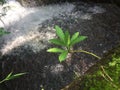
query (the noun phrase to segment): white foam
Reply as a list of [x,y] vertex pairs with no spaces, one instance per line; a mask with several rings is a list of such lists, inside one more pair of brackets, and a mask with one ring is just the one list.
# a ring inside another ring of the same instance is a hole
[[[5,26],[1,23],[0,22],[0,27],[4,27],[11,32],[10,34],[5,36],[4,39],[5,43],[1,51],[3,55],[8,53],[13,49],[26,43],[33,40],[33,42],[36,37],[39,39],[38,41],[42,39],[43,37],[48,40],[52,37],[56,35],[48,31],[48,33],[44,33],[46,34],[42,37],[39,37],[43,35],[43,34],[38,32],[38,30],[39,24],[40,24],[46,20],[51,19],[56,16],[60,16],[58,15],[63,14],[71,12],[73,10],[74,6],[73,4],[66,3],[61,5],[57,4],[58,5],[53,5],[38,7],[30,8],[26,8],[22,7],[19,3],[14,2],[10,2],[2,6],[5,7],[3,8],[8,7],[7,10],[6,15],[1,18],[4,21],[5,25]],[[41,48],[46,48],[44,47],[39,47],[40,49],[36,48],[38,45],[37,41],[36,43],[31,43],[31,47],[32,45],[33,49],[40,50]],[[53,30],[52,28],[51,30]]]
[[[67,14],[69,17],[69,15],[77,19],[78,18],[86,20],[88,20],[92,19],[92,15],[94,14],[106,12],[105,11],[102,7],[98,6],[92,6],[88,7],[82,6],[80,6],[85,8],[82,8],[86,10],[86,12],[83,12],[84,10],[79,11],[71,13],[70,13],[74,8],[75,7],[74,5],[69,3],[65,3],[60,5],[59,4],[55,5],[41,6],[42,7],[26,8],[22,7],[18,2],[13,1],[9,1],[9,2],[4,5],[3,6],[1,11],[0,9],[0,12],[4,12],[5,9],[6,11],[6,15],[0,18],[4,21],[5,25],[5,27],[1,21],[0,23],[0,27],[3,27],[7,30],[11,32],[9,35],[4,36],[4,38],[2,38],[5,43],[2,48],[1,51],[3,55],[8,53],[13,50],[13,49],[22,45],[28,45],[32,47],[31,49],[35,52],[39,52],[39,51],[47,46],[47,44],[41,45],[43,44],[38,41],[45,39],[43,40],[47,41],[55,36],[55,34],[51,32],[54,29],[52,28],[47,28],[47,33],[42,32],[38,32],[39,28],[39,25],[46,20],[51,19],[54,17],[59,17],[59,15],[63,15],[63,16]],[[1,42],[0,44],[2,44]]]

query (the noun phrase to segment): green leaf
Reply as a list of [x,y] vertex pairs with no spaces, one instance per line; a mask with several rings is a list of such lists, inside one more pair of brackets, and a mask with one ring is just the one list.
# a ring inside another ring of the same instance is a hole
[[61,62],[65,60],[68,54],[68,51],[66,50],[60,54],[59,57],[59,61]]
[[11,76],[13,72],[9,73],[5,79],[9,79]]
[[64,42],[65,35],[64,35],[63,31],[60,27],[56,25],[55,28],[57,36]]
[[68,31],[66,31],[65,34],[65,42],[66,46],[69,46],[70,42],[70,35]]
[[15,74],[10,78],[12,79],[17,78],[21,76],[27,74],[25,73],[17,73],[19,74]]
[[86,36],[80,36],[69,44],[71,45],[69,46],[73,46],[73,45],[82,41],[86,39],[88,37]]
[[78,38],[79,34],[79,32],[77,32],[73,34],[71,40],[72,43],[74,40]]
[[64,45],[66,44],[59,39],[53,39],[49,40],[51,43],[62,46],[66,46]]
[[19,73],[17,74],[12,75],[12,74],[7,78],[4,80],[11,80],[19,77],[27,73]]
[[56,53],[63,52],[64,50],[57,48],[51,48],[47,50],[47,52],[51,52]]
[[109,62],[109,66],[115,66],[117,62],[115,61],[111,62]]
[[5,32],[4,28],[0,28],[0,36],[7,34],[11,33],[6,31]]

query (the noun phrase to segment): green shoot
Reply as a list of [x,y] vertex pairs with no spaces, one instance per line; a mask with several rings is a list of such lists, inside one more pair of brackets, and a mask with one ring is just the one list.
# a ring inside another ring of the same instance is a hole
[[0,80],[0,84],[6,81],[14,79],[26,74],[27,73],[23,73],[13,74],[13,72],[9,73],[6,77],[6,78],[1,81]]
[[[6,78],[1,81],[0,80],[0,84],[6,81],[14,79],[19,77],[27,73],[21,73],[13,74],[13,72],[9,73],[6,77]],[[5,32],[4,28],[0,28],[0,36],[7,34],[11,33],[6,31]]]
[[67,31],[63,32],[63,31],[60,27],[56,25],[55,27],[56,33],[57,37],[58,36],[57,40],[56,38],[48,40],[51,42],[49,43],[53,43],[53,44],[61,46],[63,48],[51,48],[47,50],[47,52],[56,53],[60,53],[59,56],[59,60],[60,62],[64,61],[67,57],[68,53],[82,52],[88,54],[89,54],[99,59],[100,59],[100,57],[90,52],[88,52],[84,50],[72,50],[73,46],[78,43],[87,39],[87,36],[85,36],[79,35],[79,32],[74,33],[71,37],[70,33]]

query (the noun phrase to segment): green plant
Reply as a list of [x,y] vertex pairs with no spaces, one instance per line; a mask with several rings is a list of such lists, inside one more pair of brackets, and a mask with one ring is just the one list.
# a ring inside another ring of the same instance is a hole
[[[6,76],[6,78],[1,81],[0,80],[0,84],[6,81],[14,79],[19,77],[27,73],[21,73],[13,74],[12,72],[10,73]],[[6,34],[9,34],[11,32],[4,31],[6,30],[2,27],[0,27],[0,37]],[[4,22],[1,18],[3,16],[7,14],[1,13],[0,14],[0,21],[3,23],[4,27],[6,26]],[[6,1],[4,0],[0,0],[0,2],[4,3]]]
[[9,34],[10,32],[5,31],[4,28],[0,28],[0,36],[2,36],[6,34]]
[[60,27],[56,25],[55,27],[56,33],[56,34],[58,37],[59,38],[50,39],[49,41],[54,44],[57,45],[61,46],[63,48],[51,48],[47,50],[47,52],[58,53],[60,53],[59,57],[59,61],[61,62],[65,60],[66,59],[68,54],[71,53],[81,52],[92,55],[93,56],[99,59],[102,59],[100,57],[90,52],[83,50],[73,50],[74,45],[80,42],[85,40],[86,38],[87,40],[87,36],[83,36],[79,35],[79,32],[74,33],[71,37],[70,33],[67,31],[63,32],[63,31]]
[[6,2],[5,0],[0,0],[0,1],[2,4]]
[[[21,73],[13,74],[13,72],[9,73],[6,77],[6,78],[1,81],[0,80],[0,84],[6,81],[14,79],[19,77],[27,73]],[[0,28],[0,36],[2,36],[6,34],[9,34],[10,32],[5,31],[4,28]]]
[[23,73],[13,74],[13,72],[9,73],[6,77],[6,78],[1,81],[0,80],[0,84],[6,81],[14,79],[19,77],[27,73]]
[[94,73],[86,74],[82,80],[81,81],[83,82],[81,82],[79,87],[81,88],[78,90],[120,90],[120,51],[116,52],[112,55],[113,56],[108,58],[110,59],[106,60],[107,62],[106,64],[95,67],[99,69],[94,69],[97,71],[92,72]]

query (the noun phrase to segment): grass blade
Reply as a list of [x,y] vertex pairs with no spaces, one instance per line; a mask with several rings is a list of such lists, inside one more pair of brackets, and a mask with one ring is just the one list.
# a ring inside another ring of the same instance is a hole
[[17,74],[11,75],[10,77],[5,80],[11,80],[19,77],[27,73],[19,73]]
[[10,72],[6,77],[5,79],[7,80],[8,79],[11,77],[13,72]]

